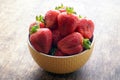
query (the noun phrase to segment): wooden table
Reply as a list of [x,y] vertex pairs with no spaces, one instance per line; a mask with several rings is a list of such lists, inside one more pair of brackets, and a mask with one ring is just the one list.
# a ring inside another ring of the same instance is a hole
[[[0,80],[120,80],[120,28],[120,0],[102,0],[104,1],[98,0],[80,0],[58,0],[54,1],[44,0],[0,0]],[[35,21],[35,16],[40,14],[44,14],[48,9],[52,9],[57,5],[61,5],[59,4],[64,3],[64,5],[73,6],[77,12],[83,16],[87,16],[88,18],[93,20],[95,24],[95,32],[94,32],[96,37],[94,50],[92,55],[89,60],[82,68],[75,72],[69,74],[59,75],[46,72],[35,63],[30,54],[28,48],[27,43],[28,33],[28,29],[30,24]]]

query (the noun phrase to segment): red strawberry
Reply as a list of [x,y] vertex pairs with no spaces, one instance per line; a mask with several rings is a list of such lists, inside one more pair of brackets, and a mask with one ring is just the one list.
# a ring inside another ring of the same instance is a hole
[[56,29],[57,30],[52,30],[53,38],[52,42],[53,46],[57,46],[57,42],[61,39],[60,32]]
[[41,15],[37,16],[36,15],[36,20],[38,25],[39,25],[40,28],[45,28],[44,17]]
[[55,53],[55,56],[64,56],[65,54],[58,49],[57,49]]
[[37,31],[33,31],[33,29],[45,28],[43,27],[45,27],[44,23],[40,22],[35,22],[31,24],[29,28],[29,32],[31,32],[31,29],[33,32],[32,33],[36,32]]
[[41,22],[39,24],[40,29],[41,28],[45,28],[45,24]]
[[47,28],[42,28],[38,30],[36,30],[38,31],[30,35],[30,41],[32,45],[37,51],[42,52],[48,54],[49,50],[51,49],[52,39],[52,32]]
[[82,45],[83,43],[83,38],[81,34],[77,32],[75,32],[65,37],[59,41],[57,45],[58,45],[58,47],[62,52],[67,54],[70,55],[78,53],[82,51],[83,49]]
[[29,33],[32,27],[37,25],[36,21],[35,23],[34,21],[31,25],[30,23],[29,31]]
[[84,38],[88,38],[89,39],[93,36],[94,28],[94,23],[90,20],[88,20],[84,18],[85,19],[80,19],[77,24],[77,28],[76,31],[81,33],[82,34]]
[[59,9],[60,12],[63,13],[61,12],[66,12],[66,9]]
[[45,15],[45,19],[46,27],[51,29],[55,29],[56,28],[58,24],[57,20],[57,16],[58,16],[60,12],[57,10],[49,10]]
[[75,30],[77,26],[76,26],[78,19],[78,17],[73,14],[69,14],[65,12],[63,12],[59,14],[58,17],[58,28],[60,32],[62,37],[64,37],[68,35],[69,34],[73,33]]

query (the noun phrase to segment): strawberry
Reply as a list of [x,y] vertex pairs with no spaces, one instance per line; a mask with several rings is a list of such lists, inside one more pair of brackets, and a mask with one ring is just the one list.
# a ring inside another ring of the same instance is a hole
[[62,37],[64,37],[68,35],[69,34],[73,33],[75,30],[77,26],[76,26],[78,19],[78,17],[73,14],[68,14],[67,12],[63,12],[59,14],[58,17],[58,28]]
[[57,30],[52,30],[53,38],[52,42],[53,46],[57,46],[57,42],[61,39],[60,32],[56,29]]
[[29,28],[29,33],[31,34],[36,32],[38,28],[39,29],[40,28],[37,22],[35,22],[31,24]]
[[32,22],[34,23],[30,24],[29,31],[30,32],[33,26],[36,26],[38,24],[36,22]]
[[36,16],[36,20],[38,23],[40,28],[45,28],[44,18],[41,14],[40,16]]
[[31,24],[29,28],[29,33],[31,34],[36,32],[38,30],[36,29],[43,28],[45,27],[44,23],[40,22],[35,22]]
[[66,10],[64,9],[59,9],[60,12],[63,13],[61,12],[66,12]]
[[51,49],[52,39],[52,32],[47,28],[40,28],[42,29],[38,29],[37,32],[34,33],[30,35],[30,41],[32,45],[37,51],[42,52],[46,54],[48,54],[49,50]]
[[47,11],[47,13],[45,15],[45,19],[46,27],[52,29],[58,28],[57,27],[58,23],[57,20],[57,16],[58,16],[60,12],[57,10],[51,10]]
[[73,32],[73,33],[65,37],[59,41],[57,45],[60,50],[64,53],[68,54],[69,55],[75,54],[81,52],[83,49],[82,44],[83,46],[83,38],[81,34],[77,32]]
[[42,15],[38,16],[36,16],[36,22],[32,23],[29,28],[29,33],[31,34],[36,32],[37,30],[37,29],[41,28],[45,28],[44,19]]
[[36,16],[36,22],[35,22],[30,25],[29,32],[29,39],[32,46],[38,51],[49,55],[62,56],[66,56],[76,54],[81,52],[87,49],[90,49],[91,47],[92,40],[94,29],[94,23],[92,21],[77,15],[73,8],[74,7],[63,6],[63,4],[60,4],[62,5],[56,7],[55,10],[50,10],[46,12],[45,16],[41,16],[43,15]]
[[41,28],[45,28],[45,24],[41,22],[39,24],[40,29]]
[[84,38],[88,38],[89,39],[93,36],[94,28],[94,23],[90,20],[88,20],[84,18],[81,19],[80,18],[77,24],[77,28],[76,31],[82,34]]

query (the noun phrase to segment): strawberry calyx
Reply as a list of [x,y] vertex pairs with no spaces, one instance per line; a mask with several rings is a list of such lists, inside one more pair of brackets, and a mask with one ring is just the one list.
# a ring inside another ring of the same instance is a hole
[[61,6],[56,6],[55,9],[56,10],[64,9],[65,8],[63,4],[59,5]]
[[40,28],[43,28],[45,25],[44,17],[41,15],[37,16],[36,15],[37,26],[38,24]]
[[41,15],[37,16],[36,17],[36,21],[44,23],[44,17]]
[[77,17],[82,18],[84,18],[80,15]]
[[76,14],[76,12],[75,12],[73,7],[66,7],[66,12],[69,14]]
[[65,9],[68,14],[76,14],[76,12],[75,12],[73,7],[64,6],[62,3],[60,6],[55,7],[55,10],[58,10]]
[[39,26],[37,25],[33,26],[32,27],[30,30],[30,34],[32,34],[38,31],[36,30],[39,29]]
[[83,47],[86,49],[90,49],[91,47],[91,43],[89,39],[83,39]]

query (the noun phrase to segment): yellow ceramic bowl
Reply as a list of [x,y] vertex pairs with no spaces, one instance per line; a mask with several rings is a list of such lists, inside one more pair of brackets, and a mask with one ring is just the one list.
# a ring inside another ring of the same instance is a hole
[[76,55],[66,56],[55,56],[47,55],[43,53],[36,51],[32,46],[29,41],[28,39],[28,46],[31,54],[33,58],[38,65],[45,70],[49,72],[60,74],[70,73],[75,71],[82,67],[87,61],[89,58],[93,50],[94,44],[94,37],[91,45],[91,49],[83,51],[82,53],[74,54]]

